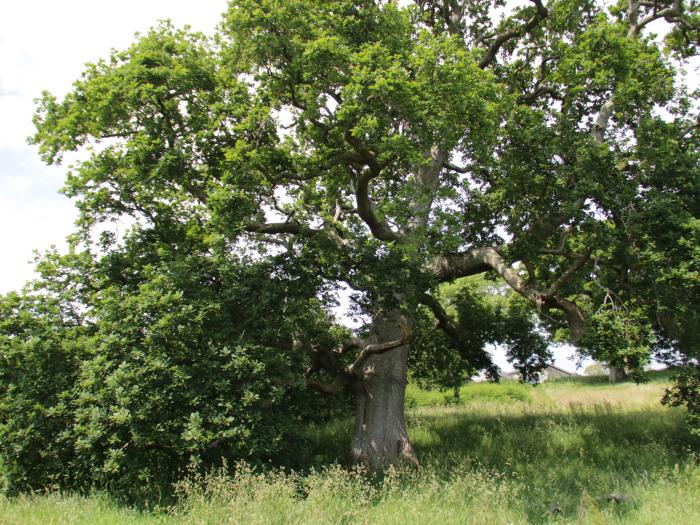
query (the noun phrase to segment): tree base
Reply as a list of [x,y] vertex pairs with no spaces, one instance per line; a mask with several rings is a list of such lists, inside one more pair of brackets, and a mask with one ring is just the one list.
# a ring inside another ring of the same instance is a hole
[[608,372],[609,383],[615,383],[624,380],[627,376],[626,372],[625,372],[624,368],[620,367],[610,366]]
[[[408,345],[404,345],[384,353],[373,356],[368,360],[363,370],[363,379],[355,386],[356,406],[356,420],[349,458],[351,465],[361,465],[373,472],[385,470],[391,466],[418,465],[418,460],[409,439],[404,419],[404,401],[407,378]],[[378,342],[394,340],[401,336],[400,324],[409,325],[405,317],[398,312],[392,312],[393,315],[377,319],[373,322],[373,338]]]
[[395,442],[382,447],[376,446],[365,449],[351,447],[349,462],[350,466],[361,466],[371,472],[380,472],[385,471],[391,467],[402,468],[419,466],[419,461],[408,438],[403,438]]

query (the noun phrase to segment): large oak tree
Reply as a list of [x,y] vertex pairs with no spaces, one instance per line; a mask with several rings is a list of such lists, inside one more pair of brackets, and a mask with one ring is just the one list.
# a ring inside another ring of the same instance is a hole
[[[692,350],[694,332],[678,321],[678,308],[697,315],[698,158],[697,94],[688,93],[680,79],[679,64],[695,53],[698,39],[697,1],[622,1],[610,6],[590,0],[462,1],[235,0],[213,40],[164,25],[143,36],[131,47],[89,67],[62,102],[46,93],[40,101],[34,139],[47,163],[59,163],[66,151],[84,152],[68,175],[65,192],[76,199],[85,233],[105,221],[129,215],[154,232],[185,224],[218,250],[255,250],[259,259],[274,256],[311,269],[330,287],[344,285],[355,291],[355,306],[370,318],[369,327],[337,349],[299,333],[294,344],[310,355],[307,384],[327,394],[350,388],[356,398],[356,424],[351,446],[351,460],[377,468],[402,460],[416,461],[403,420],[410,333],[419,315],[441,330],[451,349],[434,344],[435,351],[450,351],[473,369],[495,371],[489,355],[435,295],[440,284],[483,273],[499,278],[537,312],[549,332],[620,364],[635,365],[654,346]],[[654,23],[666,33],[665,44],[649,32]],[[511,354],[526,363],[527,351]]]

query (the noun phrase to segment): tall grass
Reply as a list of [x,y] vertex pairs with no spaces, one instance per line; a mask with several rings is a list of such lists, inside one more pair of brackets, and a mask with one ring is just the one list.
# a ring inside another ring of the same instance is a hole
[[678,410],[660,407],[657,400],[664,385],[605,385],[556,382],[535,387],[513,384],[468,386],[458,405],[412,387],[416,407],[408,412],[408,427],[423,464],[418,470],[391,471],[381,478],[340,467],[349,441],[351,421],[338,421],[308,430],[318,451],[313,465],[302,473],[279,470],[259,471],[241,463],[205,477],[193,477],[177,486],[180,504],[144,514],[115,506],[106,496],[83,497],[52,495],[0,500],[0,524],[50,523],[275,524],[507,524],[543,523],[620,524],[700,524],[700,476],[694,442]]
[[474,383],[462,386],[457,392],[453,390],[444,391],[436,390],[424,390],[413,384],[407,385],[405,403],[408,408],[431,406],[463,404],[478,401],[508,402],[517,401],[532,401],[532,386],[512,381],[506,381],[500,384],[488,383]]

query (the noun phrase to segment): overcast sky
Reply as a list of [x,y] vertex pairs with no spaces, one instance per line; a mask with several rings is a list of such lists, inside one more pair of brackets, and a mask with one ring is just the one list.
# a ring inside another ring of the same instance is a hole
[[[72,231],[76,216],[72,202],[58,193],[65,176],[66,167],[47,167],[40,161],[35,147],[27,145],[26,140],[33,132],[34,101],[44,89],[61,98],[70,89],[72,82],[78,78],[86,63],[107,57],[111,48],[123,49],[133,42],[135,32],[145,32],[159,20],[171,19],[177,27],[188,24],[195,30],[211,34],[227,5],[225,0],[127,0],[116,2],[101,2],[94,0],[26,0],[22,2],[5,2],[0,19],[0,226],[0,294],[19,289],[33,276],[33,250],[43,251],[55,244],[61,251],[66,249],[65,237]],[[574,366],[567,358],[569,351],[557,351],[557,365],[572,370]],[[503,356],[499,355],[496,361],[507,369]]]
[[187,24],[196,30],[211,34],[226,7],[226,0],[121,0],[117,2],[104,2],[93,0],[25,0],[21,2],[4,2],[0,19],[0,225],[0,293],[20,288],[33,274],[33,250],[43,251],[53,245],[63,248],[76,216],[72,203],[58,192],[65,175],[65,167],[47,167],[40,161],[35,147],[27,146],[26,139],[33,131],[34,100],[45,89],[60,97],[66,93],[82,71],[85,63],[107,57],[111,48],[123,49],[133,42],[135,32],[145,32],[159,20],[170,18],[178,27]]

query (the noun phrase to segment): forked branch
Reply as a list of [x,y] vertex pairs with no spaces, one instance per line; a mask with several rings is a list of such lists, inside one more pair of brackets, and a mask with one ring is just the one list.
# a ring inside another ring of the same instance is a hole
[[[306,385],[324,394],[330,395],[339,393],[342,389],[351,387],[363,378],[365,364],[372,356],[382,354],[405,345],[411,340],[412,332],[408,326],[401,324],[402,337],[383,343],[376,343],[366,344],[361,338],[352,338],[336,350],[322,350],[314,348],[309,352],[312,360],[312,366],[306,372]],[[342,367],[337,364],[337,357],[355,348],[360,349],[352,364]],[[324,370],[333,376],[330,382],[325,382],[307,377],[319,370]]]
[[479,63],[479,67],[483,69],[490,65],[495,59],[500,49],[508,42],[532,31],[542,20],[548,16],[548,12],[540,0],[529,0],[535,4],[536,10],[535,14],[526,22],[519,26],[503,32],[494,35],[494,40],[488,48]]
[[352,376],[358,378],[362,377],[362,370],[367,361],[371,356],[381,354],[405,345],[411,340],[412,333],[409,327],[401,323],[400,328],[402,332],[402,336],[398,339],[384,343],[370,344],[366,345],[358,354],[354,362],[346,368],[347,373]]
[[360,169],[356,181],[355,193],[357,214],[367,225],[375,238],[386,241],[394,241],[399,240],[401,236],[392,230],[385,222],[380,220],[375,213],[373,204],[369,195],[369,183],[380,175],[381,171],[381,167],[374,153],[368,149],[348,130],[345,134],[345,139],[347,143],[351,145],[355,153],[361,161],[367,167],[364,169]]

